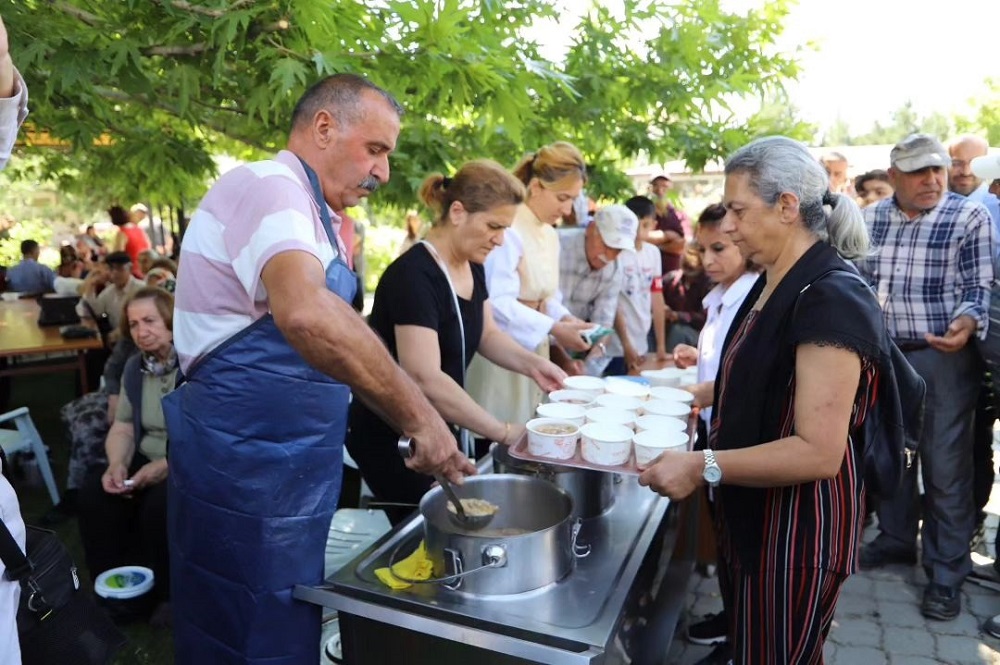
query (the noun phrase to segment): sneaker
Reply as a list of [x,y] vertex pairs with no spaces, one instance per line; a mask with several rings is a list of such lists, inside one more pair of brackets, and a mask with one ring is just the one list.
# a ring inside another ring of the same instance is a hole
[[983,624],[983,631],[989,635],[996,638],[1000,638],[1000,615],[996,615]]
[[956,618],[961,609],[961,598],[957,589],[934,583],[929,583],[925,589],[920,612],[927,618],[937,620],[950,620]]
[[728,621],[725,612],[706,615],[701,621],[688,625],[687,640],[694,644],[709,646],[728,642]]
[[916,553],[912,551],[907,552],[903,551],[893,551],[879,544],[878,539],[865,545],[860,549],[859,565],[862,570],[867,570],[893,564],[915,565],[917,561]]
[[697,661],[695,665],[730,665],[733,663],[731,650],[728,644],[722,644],[717,646],[710,654],[701,660]]

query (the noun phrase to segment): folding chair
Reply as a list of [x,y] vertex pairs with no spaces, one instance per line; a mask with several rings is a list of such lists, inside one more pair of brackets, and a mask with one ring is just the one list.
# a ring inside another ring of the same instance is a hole
[[5,454],[9,456],[14,453],[29,451],[34,453],[40,471],[54,506],[59,503],[59,496],[56,483],[49,463],[47,451],[32,421],[27,407],[21,407],[12,411],[0,415],[0,424],[12,421],[16,429],[0,428],[0,444]]

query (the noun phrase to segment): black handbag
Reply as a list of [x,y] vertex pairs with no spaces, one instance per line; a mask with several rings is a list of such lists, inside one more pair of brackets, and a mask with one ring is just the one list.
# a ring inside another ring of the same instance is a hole
[[80,588],[77,570],[68,552],[53,531],[26,526],[26,557],[4,523],[0,520],[0,557],[6,568],[6,577],[21,584],[17,623],[23,665],[50,665],[56,663],[72,663],[76,665],[105,665],[126,642],[125,636]]

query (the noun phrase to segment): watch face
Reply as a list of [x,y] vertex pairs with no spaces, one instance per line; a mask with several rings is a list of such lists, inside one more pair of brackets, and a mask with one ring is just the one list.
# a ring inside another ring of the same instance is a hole
[[718,484],[721,480],[722,474],[721,469],[717,466],[709,466],[704,469],[703,476],[706,481],[711,484]]

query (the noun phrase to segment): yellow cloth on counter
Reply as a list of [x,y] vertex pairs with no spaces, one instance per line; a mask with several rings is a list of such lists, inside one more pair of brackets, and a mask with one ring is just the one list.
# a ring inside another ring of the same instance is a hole
[[422,539],[417,549],[409,556],[395,564],[391,570],[387,567],[377,569],[373,572],[381,582],[393,590],[400,590],[408,588],[413,585],[396,577],[393,572],[404,578],[416,580],[426,580],[431,577],[433,570],[433,565],[427,554],[424,541]]

